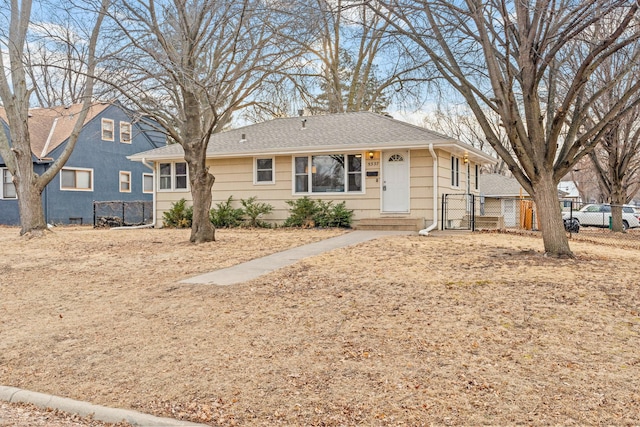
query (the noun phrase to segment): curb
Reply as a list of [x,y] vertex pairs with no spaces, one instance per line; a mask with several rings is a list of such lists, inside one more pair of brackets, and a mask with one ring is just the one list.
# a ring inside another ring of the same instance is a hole
[[16,387],[0,386],[0,399],[12,403],[28,403],[43,408],[51,408],[70,413],[74,413],[84,417],[91,415],[96,420],[111,423],[117,423],[123,421],[127,422],[134,426],[149,427],[202,427],[207,425],[167,418],[163,418],[150,415],[131,410],[112,408],[93,404],[86,402],[21,389]]

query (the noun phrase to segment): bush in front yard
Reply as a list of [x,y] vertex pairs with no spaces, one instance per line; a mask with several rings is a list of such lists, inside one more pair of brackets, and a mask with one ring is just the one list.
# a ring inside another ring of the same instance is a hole
[[346,208],[346,202],[342,201],[333,207],[330,213],[330,227],[335,227],[350,228],[351,226],[354,211]]
[[353,210],[348,210],[344,201],[336,205],[332,201],[312,200],[306,196],[294,201],[290,200],[285,202],[290,206],[290,215],[285,221],[283,225],[286,227],[339,227],[350,228],[353,215]]
[[284,222],[283,226],[288,227],[315,227],[315,220],[314,218],[318,212],[318,207],[316,201],[308,198],[308,196],[304,196],[303,198],[295,200],[287,200],[286,202],[290,207],[290,212],[289,216]]
[[217,203],[216,208],[210,209],[210,220],[216,228],[231,228],[240,226],[242,224],[244,212],[241,208],[233,208],[232,203],[233,199],[231,195],[225,202]]
[[187,228],[191,227],[192,223],[193,207],[186,207],[186,200],[183,198],[177,202],[173,203],[171,209],[163,213],[163,222],[165,227],[176,228]]
[[270,213],[273,211],[273,206],[269,204],[261,202],[256,202],[257,197],[253,196],[248,199],[241,199],[241,203],[243,207],[244,216],[247,217],[247,226],[254,227],[269,228],[270,224],[265,222],[261,220],[261,217]]

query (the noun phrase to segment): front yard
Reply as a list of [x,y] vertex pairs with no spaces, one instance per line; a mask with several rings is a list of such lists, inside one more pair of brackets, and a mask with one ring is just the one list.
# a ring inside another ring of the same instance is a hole
[[622,249],[604,240],[571,241],[577,260],[548,259],[542,255],[542,241],[536,237],[491,233],[388,237],[317,256],[244,284],[225,287],[179,284],[178,280],[341,232],[330,230],[217,230],[218,242],[192,247],[188,230],[96,230],[80,228],[62,228],[42,239],[20,239],[16,228],[0,228],[0,384],[215,425],[391,425],[636,424],[640,417],[640,304],[638,287],[640,248],[635,242]]

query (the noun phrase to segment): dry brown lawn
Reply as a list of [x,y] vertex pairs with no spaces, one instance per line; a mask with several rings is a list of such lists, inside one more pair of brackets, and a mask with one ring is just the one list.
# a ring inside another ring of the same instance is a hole
[[194,246],[188,243],[188,230],[96,230],[80,228],[62,228],[42,239],[21,239],[16,228],[0,228],[0,384],[214,425],[538,425],[637,425],[640,421],[640,245],[630,232],[626,239],[590,238],[585,232],[571,243],[577,259],[544,258],[539,237],[492,233],[387,237],[310,258],[247,283],[227,287],[178,284],[181,279],[342,232],[330,230],[218,230],[216,243]]

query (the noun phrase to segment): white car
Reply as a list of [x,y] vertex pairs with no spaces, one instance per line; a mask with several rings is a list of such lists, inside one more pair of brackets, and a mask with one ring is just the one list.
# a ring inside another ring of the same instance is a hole
[[[563,219],[573,218],[579,222],[580,226],[609,227],[611,215],[611,206],[607,204],[589,204],[577,211],[567,212],[563,212]],[[623,206],[622,218],[624,229],[640,227],[640,215],[636,214],[634,208],[630,206]]]

